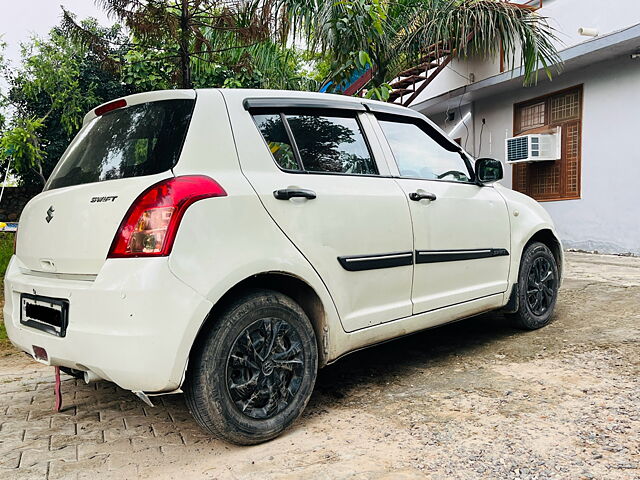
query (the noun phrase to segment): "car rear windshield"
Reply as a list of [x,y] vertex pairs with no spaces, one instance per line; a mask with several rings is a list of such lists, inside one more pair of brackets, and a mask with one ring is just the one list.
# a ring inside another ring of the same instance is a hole
[[82,184],[161,173],[174,167],[178,160],[190,121],[195,101],[180,99],[153,102],[134,105],[113,111],[94,119],[81,130],[53,172],[45,189],[48,190]]

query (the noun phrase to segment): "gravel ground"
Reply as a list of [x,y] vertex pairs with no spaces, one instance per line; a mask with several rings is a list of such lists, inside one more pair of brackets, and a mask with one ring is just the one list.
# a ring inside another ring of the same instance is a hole
[[553,323],[538,332],[516,332],[499,314],[487,314],[350,355],[320,372],[314,395],[303,417],[283,436],[266,444],[241,449],[207,437],[190,419],[180,396],[164,397],[159,406],[150,410],[132,395],[106,383],[89,386],[67,379],[62,386],[69,407],[61,414],[52,414],[52,371],[6,349],[0,356],[0,471],[0,478],[71,478],[282,479],[454,479],[640,479],[640,259],[569,252],[565,280]]

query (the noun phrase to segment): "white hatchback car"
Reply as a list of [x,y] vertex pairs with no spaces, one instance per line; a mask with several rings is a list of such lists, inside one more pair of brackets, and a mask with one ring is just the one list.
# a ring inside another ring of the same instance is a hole
[[56,167],[43,192],[29,202],[20,219],[16,253],[6,273],[4,317],[10,341],[38,360],[89,380],[109,380],[147,400],[152,395],[185,391],[189,409],[202,427],[237,444],[253,444],[276,437],[299,416],[311,395],[318,369],[355,350],[407,334],[496,309],[510,312],[517,326],[533,330],[550,322],[560,283],[563,252],[549,216],[534,200],[493,183],[503,177],[500,161],[477,159],[474,167],[464,151],[423,115],[402,107],[356,98],[298,92],[209,89],[138,94],[105,104],[86,115],[84,125]]

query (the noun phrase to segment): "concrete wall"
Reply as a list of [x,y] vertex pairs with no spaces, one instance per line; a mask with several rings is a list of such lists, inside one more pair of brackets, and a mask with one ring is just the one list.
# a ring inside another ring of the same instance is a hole
[[460,138],[460,143],[467,152],[472,152],[474,148],[474,124],[472,116],[473,114],[473,104],[467,104],[451,109],[454,117],[450,122],[447,118],[447,112],[443,112],[437,115],[429,117],[440,126],[452,139],[456,139]]
[[19,217],[24,207],[28,201],[40,192],[40,190],[29,189],[20,187],[6,187],[0,201],[0,221],[7,222],[7,221],[14,222],[19,220]]
[[579,35],[577,30],[581,27],[594,28],[602,35],[608,34],[636,24],[640,23],[640,1],[636,0],[543,0],[543,7],[537,12],[541,15],[548,18],[550,26],[556,29],[556,35],[560,38],[556,48],[561,49],[576,45],[592,38]]
[[472,58],[465,60],[453,59],[447,67],[441,71],[428,87],[417,97],[413,104],[417,104],[430,98],[460,87],[471,84],[470,80],[473,73],[474,82],[499,74],[500,70],[499,58]]
[[[464,108],[472,110],[473,115],[469,122],[469,137],[466,150],[477,156],[490,156],[504,161],[504,140],[513,134],[513,107],[516,103],[583,83],[582,167],[581,176],[582,187],[581,199],[540,203],[551,213],[565,246],[609,253],[640,253],[640,141],[638,113],[640,109],[640,60],[633,60],[626,56],[559,76],[551,82],[546,81],[533,88],[521,88],[511,93],[478,101]],[[511,166],[505,166],[504,185],[511,187]],[[445,125],[442,114],[433,119],[449,133],[452,121]],[[483,117],[486,122],[483,133],[481,152],[479,135]],[[465,137],[467,128],[455,135]]]

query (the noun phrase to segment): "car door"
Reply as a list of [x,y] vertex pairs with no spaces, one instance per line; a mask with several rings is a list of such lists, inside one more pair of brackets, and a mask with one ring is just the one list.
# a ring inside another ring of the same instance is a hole
[[[291,107],[291,100],[273,99],[269,108],[262,101],[256,109],[244,102],[249,111],[229,101],[230,112],[243,172],[256,191],[269,214],[288,237],[316,269],[332,296],[346,331],[351,331],[412,315],[411,288],[413,272],[413,239],[409,210],[403,191],[390,176],[385,161],[377,161],[382,155],[375,133],[371,142],[367,140],[365,129],[371,131],[370,121],[357,109]],[[290,104],[289,108],[279,108],[279,104]]]
[[425,119],[378,114],[376,129],[386,141],[384,147],[390,160],[390,168],[397,169],[394,173],[409,202],[414,228],[415,262],[412,298],[415,314],[506,292],[510,260],[510,230],[508,212],[503,199],[492,186],[481,186],[475,183],[471,164],[459,147]]

